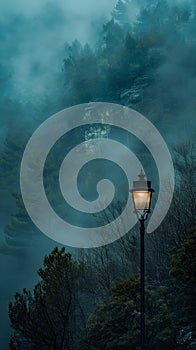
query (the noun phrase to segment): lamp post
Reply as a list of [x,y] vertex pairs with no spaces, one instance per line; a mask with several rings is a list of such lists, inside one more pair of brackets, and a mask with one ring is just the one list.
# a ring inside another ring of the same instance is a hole
[[141,330],[141,350],[145,350],[145,298],[144,281],[145,271],[144,248],[144,243],[145,227],[144,223],[147,219],[150,212],[151,196],[154,191],[151,187],[151,181],[145,180],[145,175],[141,169],[141,173],[139,175],[139,180],[133,182],[133,189],[131,190],[132,194],[135,211],[134,211],[137,215],[138,219],[140,222],[140,281],[141,285],[140,289],[141,303],[141,318],[140,322]]

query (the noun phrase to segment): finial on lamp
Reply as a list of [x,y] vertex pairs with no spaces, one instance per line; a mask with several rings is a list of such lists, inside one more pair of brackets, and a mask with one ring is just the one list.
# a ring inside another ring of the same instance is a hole
[[145,179],[145,175],[142,169],[141,168],[141,173],[138,175],[139,179],[140,181],[141,179],[141,181]]

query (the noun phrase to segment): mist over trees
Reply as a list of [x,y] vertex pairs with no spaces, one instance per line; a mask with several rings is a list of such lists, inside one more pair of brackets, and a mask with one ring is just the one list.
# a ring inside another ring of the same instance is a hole
[[[38,271],[39,280],[36,284],[34,290],[20,289],[9,306],[9,315],[13,333],[10,339],[10,349],[123,349],[138,349],[139,339],[139,240],[137,227],[111,245],[82,251],[62,249],[53,242],[48,245],[51,254],[40,248],[40,232],[35,228],[28,215],[21,198],[19,182],[20,163],[26,143],[37,126],[52,114],[62,109],[76,104],[100,101],[123,104],[144,114],[162,132],[172,153],[176,174],[176,184],[173,202],[165,220],[155,232],[146,236],[146,259],[147,349],[151,350],[166,349],[193,349],[195,342],[195,273],[195,176],[196,172],[195,157],[195,138],[196,78],[196,7],[193,1],[143,1],[119,0],[111,13],[111,19],[104,22],[100,31],[93,43],[82,43],[77,38],[71,43],[66,42],[60,48],[58,42],[58,25],[64,26],[64,19],[57,5],[46,5],[39,18],[29,21],[22,16],[11,19],[10,32],[16,31],[16,37],[20,40],[20,30],[32,32],[38,26],[43,31],[44,23],[52,25],[54,29],[54,46],[51,61],[44,50],[41,63],[33,52],[34,62],[22,70],[18,57],[14,65],[18,72],[17,80],[12,70],[6,63],[10,58],[3,53],[0,68],[0,84],[4,93],[0,96],[2,116],[6,116],[6,121],[1,120],[2,126],[6,131],[1,137],[3,142],[0,152],[1,183],[4,193],[9,194],[12,212],[4,221],[4,232],[0,247],[2,255],[20,255],[27,248],[40,249],[45,266]],[[66,215],[74,221],[75,213],[69,208],[65,208],[57,188],[59,164],[72,147],[84,140],[89,130],[85,127],[73,131],[59,142],[47,160],[44,171],[45,190],[50,201],[61,216]],[[106,222],[115,218],[122,210],[123,202],[113,202],[109,209],[92,219]],[[136,143],[136,151],[144,161],[146,172],[156,179],[156,172],[152,165],[148,165],[149,153]],[[116,136],[129,147],[133,139],[125,133]],[[27,76],[32,83],[17,89],[14,83],[19,82],[20,73],[23,82]],[[98,170],[95,166],[86,177],[89,187]],[[110,129],[109,133],[113,138],[118,132]],[[6,33],[6,24],[1,24],[2,33]],[[33,93],[26,94],[26,90],[31,88]],[[83,219],[77,215],[78,225]],[[85,179],[78,185],[84,186]],[[40,86],[40,76],[43,80]]]

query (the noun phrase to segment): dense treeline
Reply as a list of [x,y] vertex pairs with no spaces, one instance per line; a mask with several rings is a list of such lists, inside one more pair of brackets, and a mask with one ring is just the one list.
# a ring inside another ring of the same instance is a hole
[[[82,259],[74,261],[69,253],[66,253],[64,247],[60,250],[56,247],[44,260],[44,267],[39,270],[38,274],[41,279],[36,285],[33,292],[24,289],[22,293],[16,293],[14,302],[9,304],[9,314],[12,326],[15,331],[10,340],[10,349],[122,349],[139,349],[140,325],[140,307],[139,278],[137,274],[123,280],[118,278],[111,288],[109,288],[103,300],[102,279],[105,271],[96,279],[96,283],[89,283],[94,277],[95,270],[89,271],[89,264]],[[171,255],[169,272],[171,276],[172,286],[160,285],[156,287],[147,283],[145,288],[146,298],[146,349],[191,349],[195,338],[194,328],[195,324],[195,270],[196,266],[195,251],[196,236],[193,230],[189,238],[184,241],[180,248],[176,248]],[[97,295],[97,290],[99,290],[98,302],[92,313],[89,304],[93,294]],[[102,262],[102,270],[106,263],[110,266],[111,260]],[[98,261],[99,255],[98,251],[96,255]]]
[[[165,1],[149,1],[147,6],[141,5],[137,18],[133,18],[131,1],[127,0],[123,1],[119,0],[112,14],[112,19],[104,24],[97,43],[93,48],[87,44],[83,46],[76,40],[71,45],[65,44],[66,55],[63,64],[62,79],[64,85],[58,82],[54,95],[42,97],[38,104],[31,105],[32,122],[30,131],[53,111],[75,104],[96,101],[102,101],[120,103],[140,111],[165,132],[172,129],[175,136],[177,125],[188,126],[183,120],[189,121],[191,127],[187,131],[192,134],[193,117],[195,106],[194,92],[196,87],[195,70],[196,7],[187,3],[175,5]],[[33,291],[24,290],[16,294],[15,299],[9,306],[9,316],[14,332],[10,340],[10,349],[125,349],[138,349],[140,331],[139,324],[139,256],[137,228],[111,245],[86,251],[73,252],[73,256],[62,249],[55,248],[44,260],[44,267],[38,271],[39,280]],[[178,142],[181,135],[175,137],[170,146],[176,145],[172,150],[176,174],[176,187],[173,202],[167,217],[159,228],[152,234],[146,236],[146,304],[147,330],[146,349],[193,349],[195,338],[194,330],[196,322],[194,314],[195,274],[196,263],[195,254],[195,142]],[[25,123],[24,128],[7,137],[0,159],[1,177],[4,188],[12,193],[16,203],[15,211],[5,228],[6,252],[32,243],[32,238],[39,234],[33,226],[25,210],[19,190],[19,167],[23,151],[29,136]],[[85,137],[85,130],[81,129],[69,135],[57,146],[56,153],[48,157],[45,170],[46,193],[59,212],[62,210],[57,196],[53,190],[56,186],[57,174],[56,166],[61,159],[63,150],[67,151]],[[11,101],[9,113],[17,117],[27,111],[29,104],[24,105]],[[107,220],[120,212],[122,203],[114,203],[110,213],[102,213],[102,220]]]

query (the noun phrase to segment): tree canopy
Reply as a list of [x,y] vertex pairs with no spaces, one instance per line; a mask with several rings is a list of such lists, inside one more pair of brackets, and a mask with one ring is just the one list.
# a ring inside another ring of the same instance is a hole
[[44,267],[39,269],[38,273],[40,280],[36,285],[33,292],[28,291],[25,289],[20,293],[16,293],[14,302],[10,303],[9,308],[9,314],[11,325],[14,329],[14,333],[10,341],[10,349],[20,350],[33,349],[70,349],[70,342],[73,341],[73,335],[76,325],[73,316],[74,312],[76,317],[78,285],[77,285],[81,270],[80,264],[72,261],[70,253],[66,253],[64,248],[61,249],[55,248],[44,260]]

